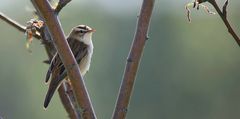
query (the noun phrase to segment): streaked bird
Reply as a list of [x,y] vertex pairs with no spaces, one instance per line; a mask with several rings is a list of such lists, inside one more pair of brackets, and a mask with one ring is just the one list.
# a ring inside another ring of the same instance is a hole
[[[69,34],[67,38],[67,40],[75,58],[79,66],[82,76],[84,76],[89,69],[93,52],[92,33],[96,31],[95,30],[85,25],[80,25],[75,27],[74,27]],[[50,66],[46,75],[46,81],[45,79],[46,84],[49,80],[51,75],[51,80],[49,86],[45,99],[44,103],[44,107],[47,108],[52,97],[54,93],[64,79],[68,79],[67,72],[58,54],[56,53],[52,60],[50,64]]]

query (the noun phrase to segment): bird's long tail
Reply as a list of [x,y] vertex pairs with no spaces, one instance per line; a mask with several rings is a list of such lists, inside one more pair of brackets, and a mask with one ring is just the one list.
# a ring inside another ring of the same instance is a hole
[[55,78],[53,77],[50,83],[48,91],[45,98],[44,104],[44,108],[47,108],[49,104],[54,93],[58,87],[61,83],[62,81],[59,75],[57,78]]

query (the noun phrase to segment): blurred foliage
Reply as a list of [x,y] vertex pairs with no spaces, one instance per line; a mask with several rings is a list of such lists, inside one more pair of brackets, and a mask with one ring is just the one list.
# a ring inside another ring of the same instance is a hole
[[[228,33],[218,15],[208,15],[203,11],[192,10],[192,23],[189,24],[185,15],[184,6],[173,9],[166,1],[156,1],[156,4],[149,32],[150,39],[147,42],[137,77],[135,88],[129,109],[128,116],[129,119],[229,119],[236,119],[240,117],[240,92],[240,75],[239,70],[240,58],[239,54],[240,50],[234,40]],[[61,22],[66,34],[69,32],[72,27],[81,24],[86,24],[98,30],[93,36],[94,50],[94,55],[92,61],[91,68],[85,79],[95,110],[99,119],[106,119],[111,117],[117,95],[129,49],[133,38],[138,11],[123,12],[109,11],[101,5],[94,4],[89,10],[89,4],[85,6],[74,2],[65,7],[60,15]],[[47,57],[43,47],[38,40],[34,40],[32,46],[32,55],[25,48],[25,42],[26,36],[0,20],[0,36],[1,41],[0,46],[0,115],[7,119],[36,119],[67,118],[67,115],[59,99],[58,94],[55,95],[47,111],[43,110],[43,100],[48,87],[44,83],[44,78],[48,65],[42,63]],[[31,13],[20,6],[26,6],[24,1],[14,8],[1,8],[0,10],[16,20],[24,24],[31,18]],[[239,25],[239,13],[235,6],[239,6],[239,1],[231,1],[229,8],[229,18],[232,24],[238,33],[240,32]],[[15,11],[20,11],[17,15]],[[29,1],[26,4],[31,5]],[[137,7],[140,8],[139,2]]]

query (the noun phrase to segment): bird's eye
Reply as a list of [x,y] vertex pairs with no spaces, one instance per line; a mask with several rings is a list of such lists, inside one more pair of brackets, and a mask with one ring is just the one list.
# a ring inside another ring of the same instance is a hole
[[86,33],[86,30],[82,29],[76,29],[76,33],[82,33],[80,34]]

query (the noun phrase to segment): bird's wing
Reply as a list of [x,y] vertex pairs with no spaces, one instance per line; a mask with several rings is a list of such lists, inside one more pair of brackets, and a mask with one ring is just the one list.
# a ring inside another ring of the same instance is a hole
[[[51,74],[51,80],[50,82],[48,91],[45,98],[44,107],[46,108],[48,105],[54,93],[63,80],[67,75],[67,73],[63,64],[62,63],[60,58],[58,54],[56,54],[53,59],[50,65],[49,69],[47,73],[46,79],[46,83],[49,79],[49,78]],[[72,39],[68,39],[69,44],[72,50],[76,60],[78,64],[80,63],[84,56],[85,57],[87,54],[87,48],[88,46],[82,42],[81,42],[77,40]]]
[[63,74],[66,74],[66,72],[63,64],[62,63],[60,58],[58,54],[57,53],[51,63],[50,67],[47,73],[47,75],[49,75],[48,79],[46,77],[46,82],[49,79],[51,73],[51,80],[49,86],[48,91],[45,98],[44,107],[46,108],[48,105],[55,91],[58,87],[61,82],[62,82],[63,78],[61,78],[59,77]]
[[59,67],[57,66],[58,64],[60,68],[61,67],[63,66],[63,65],[58,54],[56,53],[52,59],[52,62],[51,60],[50,65],[46,75],[45,82],[47,83],[49,80],[50,79],[50,75],[51,75],[54,69],[54,68]]

